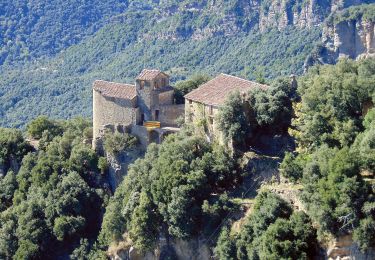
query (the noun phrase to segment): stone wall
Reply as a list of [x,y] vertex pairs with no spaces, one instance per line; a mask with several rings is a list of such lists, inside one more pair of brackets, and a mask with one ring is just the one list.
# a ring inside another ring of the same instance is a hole
[[221,142],[223,141],[222,135],[218,128],[216,117],[219,111],[219,108],[215,106],[211,106],[207,105],[197,102],[190,102],[186,99],[185,108],[185,122],[191,123],[199,128],[204,131],[207,137],[211,140],[215,139]]
[[137,122],[138,108],[136,108],[136,98],[130,101],[130,100],[121,99],[105,97],[98,92],[93,89],[93,143],[101,136],[101,131],[105,125],[130,125]]
[[142,149],[146,150],[149,143],[149,133],[145,127],[140,125],[133,125],[132,124],[130,133],[133,135],[137,136],[138,139],[142,148]]
[[172,126],[176,127],[177,126],[177,122],[176,122],[179,117],[183,117],[184,115],[184,111],[185,107],[182,103],[182,105],[164,105],[159,107],[159,121],[161,122],[162,126]]
[[163,92],[159,94],[159,105],[172,105],[174,102],[174,91],[172,90],[170,91]]

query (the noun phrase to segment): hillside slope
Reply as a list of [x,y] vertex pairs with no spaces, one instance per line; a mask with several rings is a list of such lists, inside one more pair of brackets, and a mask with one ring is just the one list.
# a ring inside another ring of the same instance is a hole
[[[96,78],[131,82],[143,67],[154,67],[165,70],[173,76],[173,80],[182,79],[195,73],[205,73],[213,75],[220,72],[224,72],[251,78],[258,74],[263,74],[267,79],[303,72],[303,63],[316,42],[320,40],[320,23],[334,10],[368,1],[314,1],[310,0],[276,1],[264,0],[248,1],[244,0],[218,1],[209,0],[199,1],[112,1],[106,3],[101,2],[74,4],[64,3],[60,9],[46,12],[48,5],[41,3],[39,9],[27,8],[27,18],[21,19],[15,18],[10,4],[4,4],[8,13],[1,13],[1,24],[13,24],[13,27],[5,27],[3,41],[11,42],[19,38],[20,47],[16,44],[2,45],[2,58],[5,62],[0,68],[0,125],[7,126],[21,127],[29,120],[40,114],[45,114],[57,118],[67,118],[78,115],[91,116],[91,83]],[[45,17],[41,16],[35,22],[30,22],[31,17],[38,16],[38,10],[44,10]],[[67,22],[60,25],[61,19]]]

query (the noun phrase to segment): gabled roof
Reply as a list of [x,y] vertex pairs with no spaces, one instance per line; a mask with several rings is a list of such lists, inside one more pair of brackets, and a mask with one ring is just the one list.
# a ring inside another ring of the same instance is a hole
[[202,85],[198,88],[185,95],[185,99],[187,99],[209,105],[219,106],[223,104],[230,93],[234,91],[238,91],[241,93],[245,93],[252,89],[259,88],[267,90],[268,86],[247,80],[237,77],[225,74],[221,74],[213,79]]
[[137,95],[136,88],[136,86],[134,85],[111,82],[100,80],[96,80],[93,85],[93,89],[99,92],[104,96],[106,97],[110,97],[133,100]]
[[161,74],[165,75],[165,76],[169,77],[169,75],[168,75],[163,72],[159,70],[153,69],[154,70],[147,69],[143,69],[142,71],[136,79],[139,80],[152,80],[159,76]]

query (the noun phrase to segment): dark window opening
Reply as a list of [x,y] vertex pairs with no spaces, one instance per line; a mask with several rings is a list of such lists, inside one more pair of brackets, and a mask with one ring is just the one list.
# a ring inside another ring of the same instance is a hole
[[143,113],[141,115],[141,126],[144,122],[145,117]]
[[155,121],[158,121],[159,119],[159,110],[155,110]]

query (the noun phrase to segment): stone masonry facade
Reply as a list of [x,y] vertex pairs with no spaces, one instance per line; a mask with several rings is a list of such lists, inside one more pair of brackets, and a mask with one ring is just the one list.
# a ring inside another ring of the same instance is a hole
[[102,149],[102,143],[103,137],[106,131],[125,133],[129,133],[138,137],[142,147],[146,148],[149,143],[153,142],[160,143],[165,135],[178,131],[177,118],[184,118],[185,122],[195,125],[197,129],[202,129],[209,140],[218,139],[222,139],[215,119],[221,105],[222,106],[231,92],[238,91],[244,96],[250,89],[255,88],[267,89],[268,86],[226,74],[221,74],[189,93],[185,97],[185,104],[175,104],[174,99],[174,88],[170,86],[169,76],[163,72],[156,70],[150,70],[144,69],[135,81],[135,85],[125,84],[98,80],[94,82],[93,89],[93,148],[99,151]]

